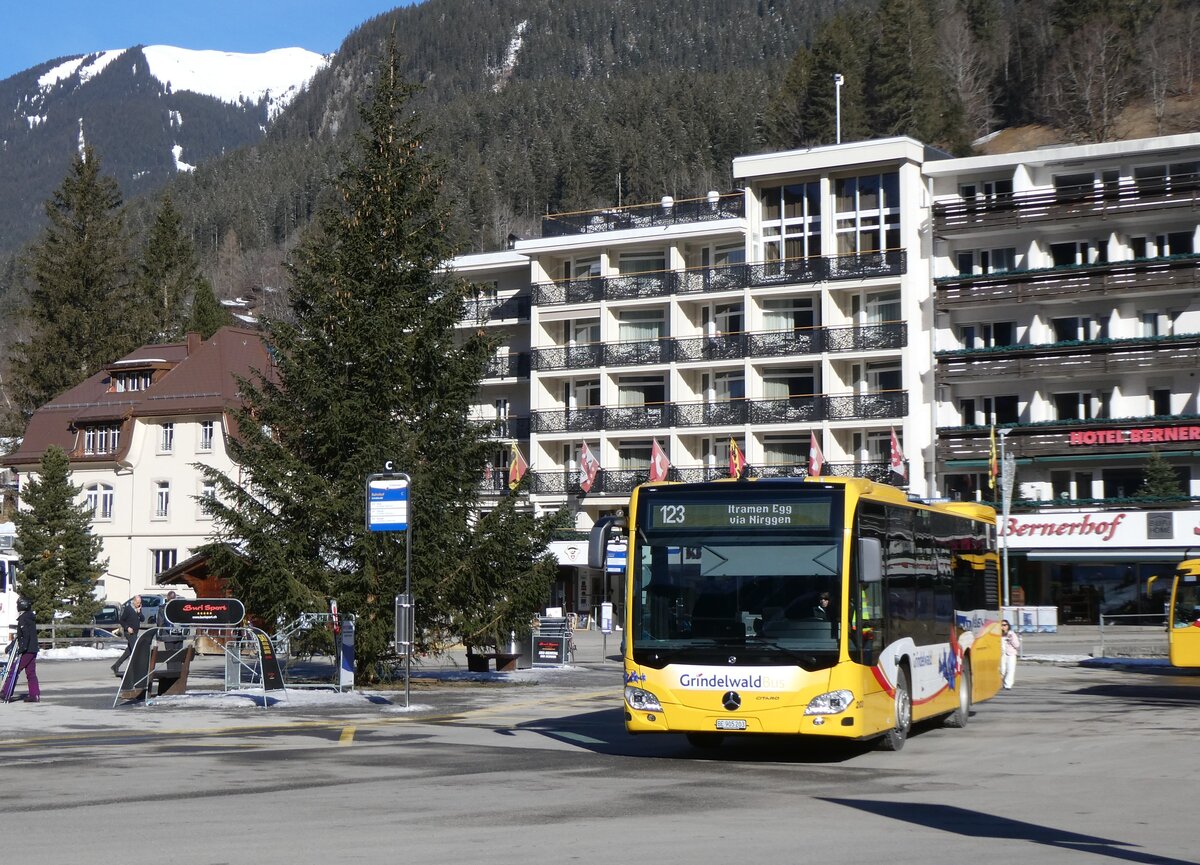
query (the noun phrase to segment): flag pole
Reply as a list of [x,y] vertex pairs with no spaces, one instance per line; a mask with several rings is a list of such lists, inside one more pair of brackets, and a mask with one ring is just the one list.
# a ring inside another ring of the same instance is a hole
[[1011,432],[1011,428],[1002,428],[996,431],[999,436],[999,444],[1001,475],[1002,521],[1001,544],[1002,566],[1002,591],[1003,605],[1008,607],[1010,600],[1009,554],[1008,536],[1007,532],[1011,494],[1011,485],[1005,490],[1005,482],[1011,484],[1011,479],[1006,481],[1003,473],[1005,469],[1006,437]]

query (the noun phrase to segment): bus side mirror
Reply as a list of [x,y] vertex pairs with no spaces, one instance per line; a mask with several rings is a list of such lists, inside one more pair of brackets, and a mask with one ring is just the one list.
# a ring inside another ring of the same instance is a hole
[[883,576],[882,569],[882,548],[880,540],[876,538],[860,538],[858,542],[859,578],[863,584],[881,582]]
[[602,570],[606,567],[607,547],[610,536],[614,528],[622,528],[626,525],[624,519],[615,515],[606,515],[598,520],[591,530],[589,537],[588,556],[588,566],[593,569]]

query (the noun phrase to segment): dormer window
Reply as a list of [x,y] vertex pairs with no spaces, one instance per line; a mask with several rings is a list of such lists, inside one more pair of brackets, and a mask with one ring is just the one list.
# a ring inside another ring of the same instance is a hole
[[118,450],[120,442],[120,424],[99,424],[84,428],[84,455],[110,454]]
[[148,389],[152,383],[152,370],[132,370],[113,373],[111,377],[112,389],[117,392],[125,392],[140,391]]

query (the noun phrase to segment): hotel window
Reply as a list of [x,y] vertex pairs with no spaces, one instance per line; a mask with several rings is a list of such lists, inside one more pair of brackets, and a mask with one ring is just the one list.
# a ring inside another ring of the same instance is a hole
[[217,497],[217,487],[215,482],[206,480],[200,481],[200,490],[197,500],[197,519],[204,520],[212,519],[206,511],[204,505],[205,500],[216,501]]
[[769,435],[764,438],[763,447],[764,451],[763,458],[764,464],[768,466],[792,467],[792,474],[802,475],[806,474],[810,437],[806,436],[799,437],[791,435]]
[[799,298],[773,299],[763,301],[763,321],[764,331],[793,331],[813,328],[816,324],[813,298]]
[[744,375],[741,371],[735,372],[720,372],[712,376],[711,390],[708,385],[709,375],[704,374],[705,390],[711,394],[709,401],[723,402],[743,399],[745,395],[745,386]]
[[838,254],[868,253],[900,248],[900,210],[899,177],[897,171],[883,174],[835,179],[836,221],[835,226]]
[[565,407],[569,410],[596,407],[600,405],[600,383],[598,379],[565,382],[563,388],[563,398]]
[[900,390],[902,386],[902,372],[900,363],[896,362],[867,363],[865,381],[869,392],[875,393]]
[[120,437],[120,426],[116,424],[86,427],[84,431],[84,451],[85,455],[103,454],[114,453],[118,450]]
[[1092,263],[1107,263],[1107,242],[1103,241],[1094,242],[1083,240],[1050,244],[1050,251],[1052,262],[1054,267],[1084,265]]
[[650,310],[625,310],[620,313],[618,325],[618,342],[649,342],[659,340],[664,334],[664,312],[660,308]]
[[889,464],[891,456],[891,443],[890,432],[873,431],[868,433],[856,432],[852,434],[852,448],[859,462],[872,462]]
[[1108,417],[1110,397],[1107,393],[1092,394],[1087,392],[1066,392],[1053,394],[1052,399],[1055,406],[1056,420],[1082,420]]
[[152,558],[153,575],[157,576],[173,567],[177,564],[177,550],[173,549],[153,549],[150,551]]
[[1053,178],[1053,183],[1057,200],[1067,202],[1077,200],[1089,194],[1093,191],[1095,179],[1094,173],[1081,173],[1068,175],[1058,175]]
[[86,499],[87,505],[91,511],[94,519],[99,520],[111,520],[113,515],[114,494],[112,485],[97,483],[89,485],[86,489]]
[[583,279],[600,275],[600,258],[595,256],[564,261],[562,272],[564,279]]
[[623,442],[618,445],[618,452],[619,468],[624,471],[643,471],[649,469],[652,449],[652,444],[646,440],[639,442]]
[[739,243],[735,245],[724,245],[713,247],[705,247],[701,254],[701,261],[703,266],[724,266],[744,263],[746,259],[744,245]]
[[1156,416],[1165,416],[1173,414],[1171,409],[1172,393],[1171,389],[1167,388],[1156,388],[1151,391],[1151,406],[1152,414]]
[[810,181],[762,189],[764,245],[764,260],[768,263],[820,255],[822,226],[819,181]]
[[1012,346],[1016,344],[1016,326],[1014,322],[993,322],[960,326],[959,331],[961,344],[963,349],[976,349]]
[[171,453],[173,450],[175,428],[174,423],[164,423],[160,425],[159,453]]
[[959,251],[956,255],[956,259],[959,275],[984,275],[1015,270],[1017,266],[1016,248],[1012,247],[1003,248]]
[[1016,395],[1002,395],[1004,396],[965,398],[959,401],[963,426],[982,426],[1014,424],[1019,422],[1019,401]]
[[886,291],[867,294],[864,299],[856,294],[852,299],[852,313],[855,320],[861,324],[870,325],[877,325],[902,321],[901,295],[899,291]]
[[214,445],[215,425],[215,421],[209,420],[200,422],[199,450],[204,451],[211,451]]
[[650,251],[646,252],[621,254],[618,261],[618,270],[620,274],[638,274],[657,273],[666,270],[666,258],[664,253],[659,251]]
[[155,483],[155,509],[154,514],[155,518],[164,519],[169,516],[170,492],[170,483],[166,481],[160,481]]
[[785,400],[793,398],[813,396],[816,392],[816,374],[812,369],[802,368],[800,369],[775,369],[765,372],[763,378],[763,397],[770,400]]
[[1181,192],[1194,188],[1200,179],[1200,162],[1187,162],[1167,165],[1147,166],[1134,168],[1134,181],[1140,193],[1151,194],[1166,192]]
[[146,390],[152,383],[152,373],[148,371],[134,371],[113,374],[110,379],[110,390],[118,392],[137,391]]
[[994,494],[988,485],[988,476],[984,473],[947,474],[944,481],[946,494],[951,501],[982,501],[985,491],[990,498]]
[[565,339],[568,345],[592,345],[600,342],[600,326],[599,319],[593,318],[563,321]]
[[744,315],[743,306],[741,302],[711,305],[702,308],[702,324],[704,333],[708,336],[738,334],[744,330]]
[[1107,322],[1087,316],[1074,316],[1051,319],[1055,342],[1084,341],[1107,338]]
[[965,200],[975,199],[981,197],[987,201],[998,197],[1011,195],[1013,191],[1012,179],[996,179],[962,184],[959,189],[961,197]]
[[665,401],[665,382],[661,376],[623,376],[618,379],[618,405],[623,406],[662,405]]

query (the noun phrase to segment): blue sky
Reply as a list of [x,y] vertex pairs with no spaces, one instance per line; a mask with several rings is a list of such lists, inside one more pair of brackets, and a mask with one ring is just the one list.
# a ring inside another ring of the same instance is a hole
[[170,0],[0,0],[0,80],[52,58],[139,45],[164,44],[187,48],[254,53],[282,47],[299,47],[322,53],[334,52],[348,33],[365,20],[414,0],[205,0],[186,4]]

